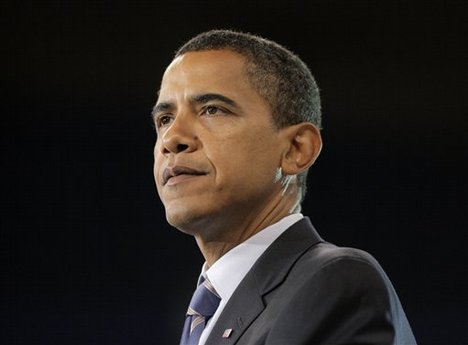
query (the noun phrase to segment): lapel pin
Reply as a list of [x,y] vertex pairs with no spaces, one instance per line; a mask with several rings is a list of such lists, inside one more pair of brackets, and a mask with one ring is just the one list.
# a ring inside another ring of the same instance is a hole
[[222,337],[225,338],[229,338],[233,331],[233,329],[226,329],[223,334]]

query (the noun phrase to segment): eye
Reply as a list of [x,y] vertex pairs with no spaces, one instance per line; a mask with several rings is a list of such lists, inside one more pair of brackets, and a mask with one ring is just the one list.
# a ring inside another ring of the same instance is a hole
[[207,106],[205,110],[205,113],[209,115],[214,115],[218,113],[219,110],[220,109],[214,106]]
[[172,120],[172,117],[169,115],[162,115],[158,117],[156,121],[157,128],[165,126],[170,124]]
[[219,115],[223,113],[227,113],[227,111],[219,107],[215,106],[207,106],[203,109],[202,114],[211,115]]

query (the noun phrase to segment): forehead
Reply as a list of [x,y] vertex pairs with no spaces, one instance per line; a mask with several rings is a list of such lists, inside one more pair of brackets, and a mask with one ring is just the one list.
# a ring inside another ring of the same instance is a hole
[[184,89],[184,92],[217,91],[225,91],[244,90],[248,89],[249,92],[256,92],[251,86],[246,73],[246,59],[241,55],[229,50],[208,50],[210,51],[190,52],[186,53],[174,59],[168,67],[165,72],[162,80],[160,92],[160,98],[177,89]]

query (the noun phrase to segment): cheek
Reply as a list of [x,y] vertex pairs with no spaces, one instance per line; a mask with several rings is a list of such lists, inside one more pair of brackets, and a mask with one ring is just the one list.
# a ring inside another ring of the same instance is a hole
[[158,189],[158,194],[160,189],[159,178],[160,174],[161,162],[162,162],[159,154],[157,154],[157,149],[155,146],[154,153],[154,157],[153,174],[157,189]]
[[222,188],[226,188],[228,184],[232,183],[232,187],[240,187],[249,188],[253,185],[267,183],[274,180],[275,173],[279,164],[279,157],[274,146],[278,144],[255,134],[250,137],[243,136],[243,140],[231,140],[228,138],[218,145],[216,150],[206,153],[208,159],[214,167],[216,174],[216,183]]
[[160,151],[160,145],[161,145],[159,140],[157,139],[153,148],[153,154],[154,160],[156,160],[158,155]]
[[160,164],[158,160],[158,155],[156,153],[156,147],[154,150],[153,158],[154,156],[153,169],[153,173],[156,183],[157,181],[157,172],[159,168]]

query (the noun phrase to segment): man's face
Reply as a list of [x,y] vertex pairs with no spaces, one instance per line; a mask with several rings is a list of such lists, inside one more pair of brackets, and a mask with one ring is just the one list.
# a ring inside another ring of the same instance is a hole
[[262,209],[281,188],[275,181],[275,173],[280,165],[282,149],[280,132],[275,128],[268,103],[251,86],[245,74],[245,59],[240,55],[227,50],[188,52],[175,59],[169,66],[164,75],[157,104],[154,109],[154,117],[158,136],[154,150],[154,175],[159,195],[165,207],[168,223],[182,230],[193,233],[222,222],[229,223],[246,217]]

